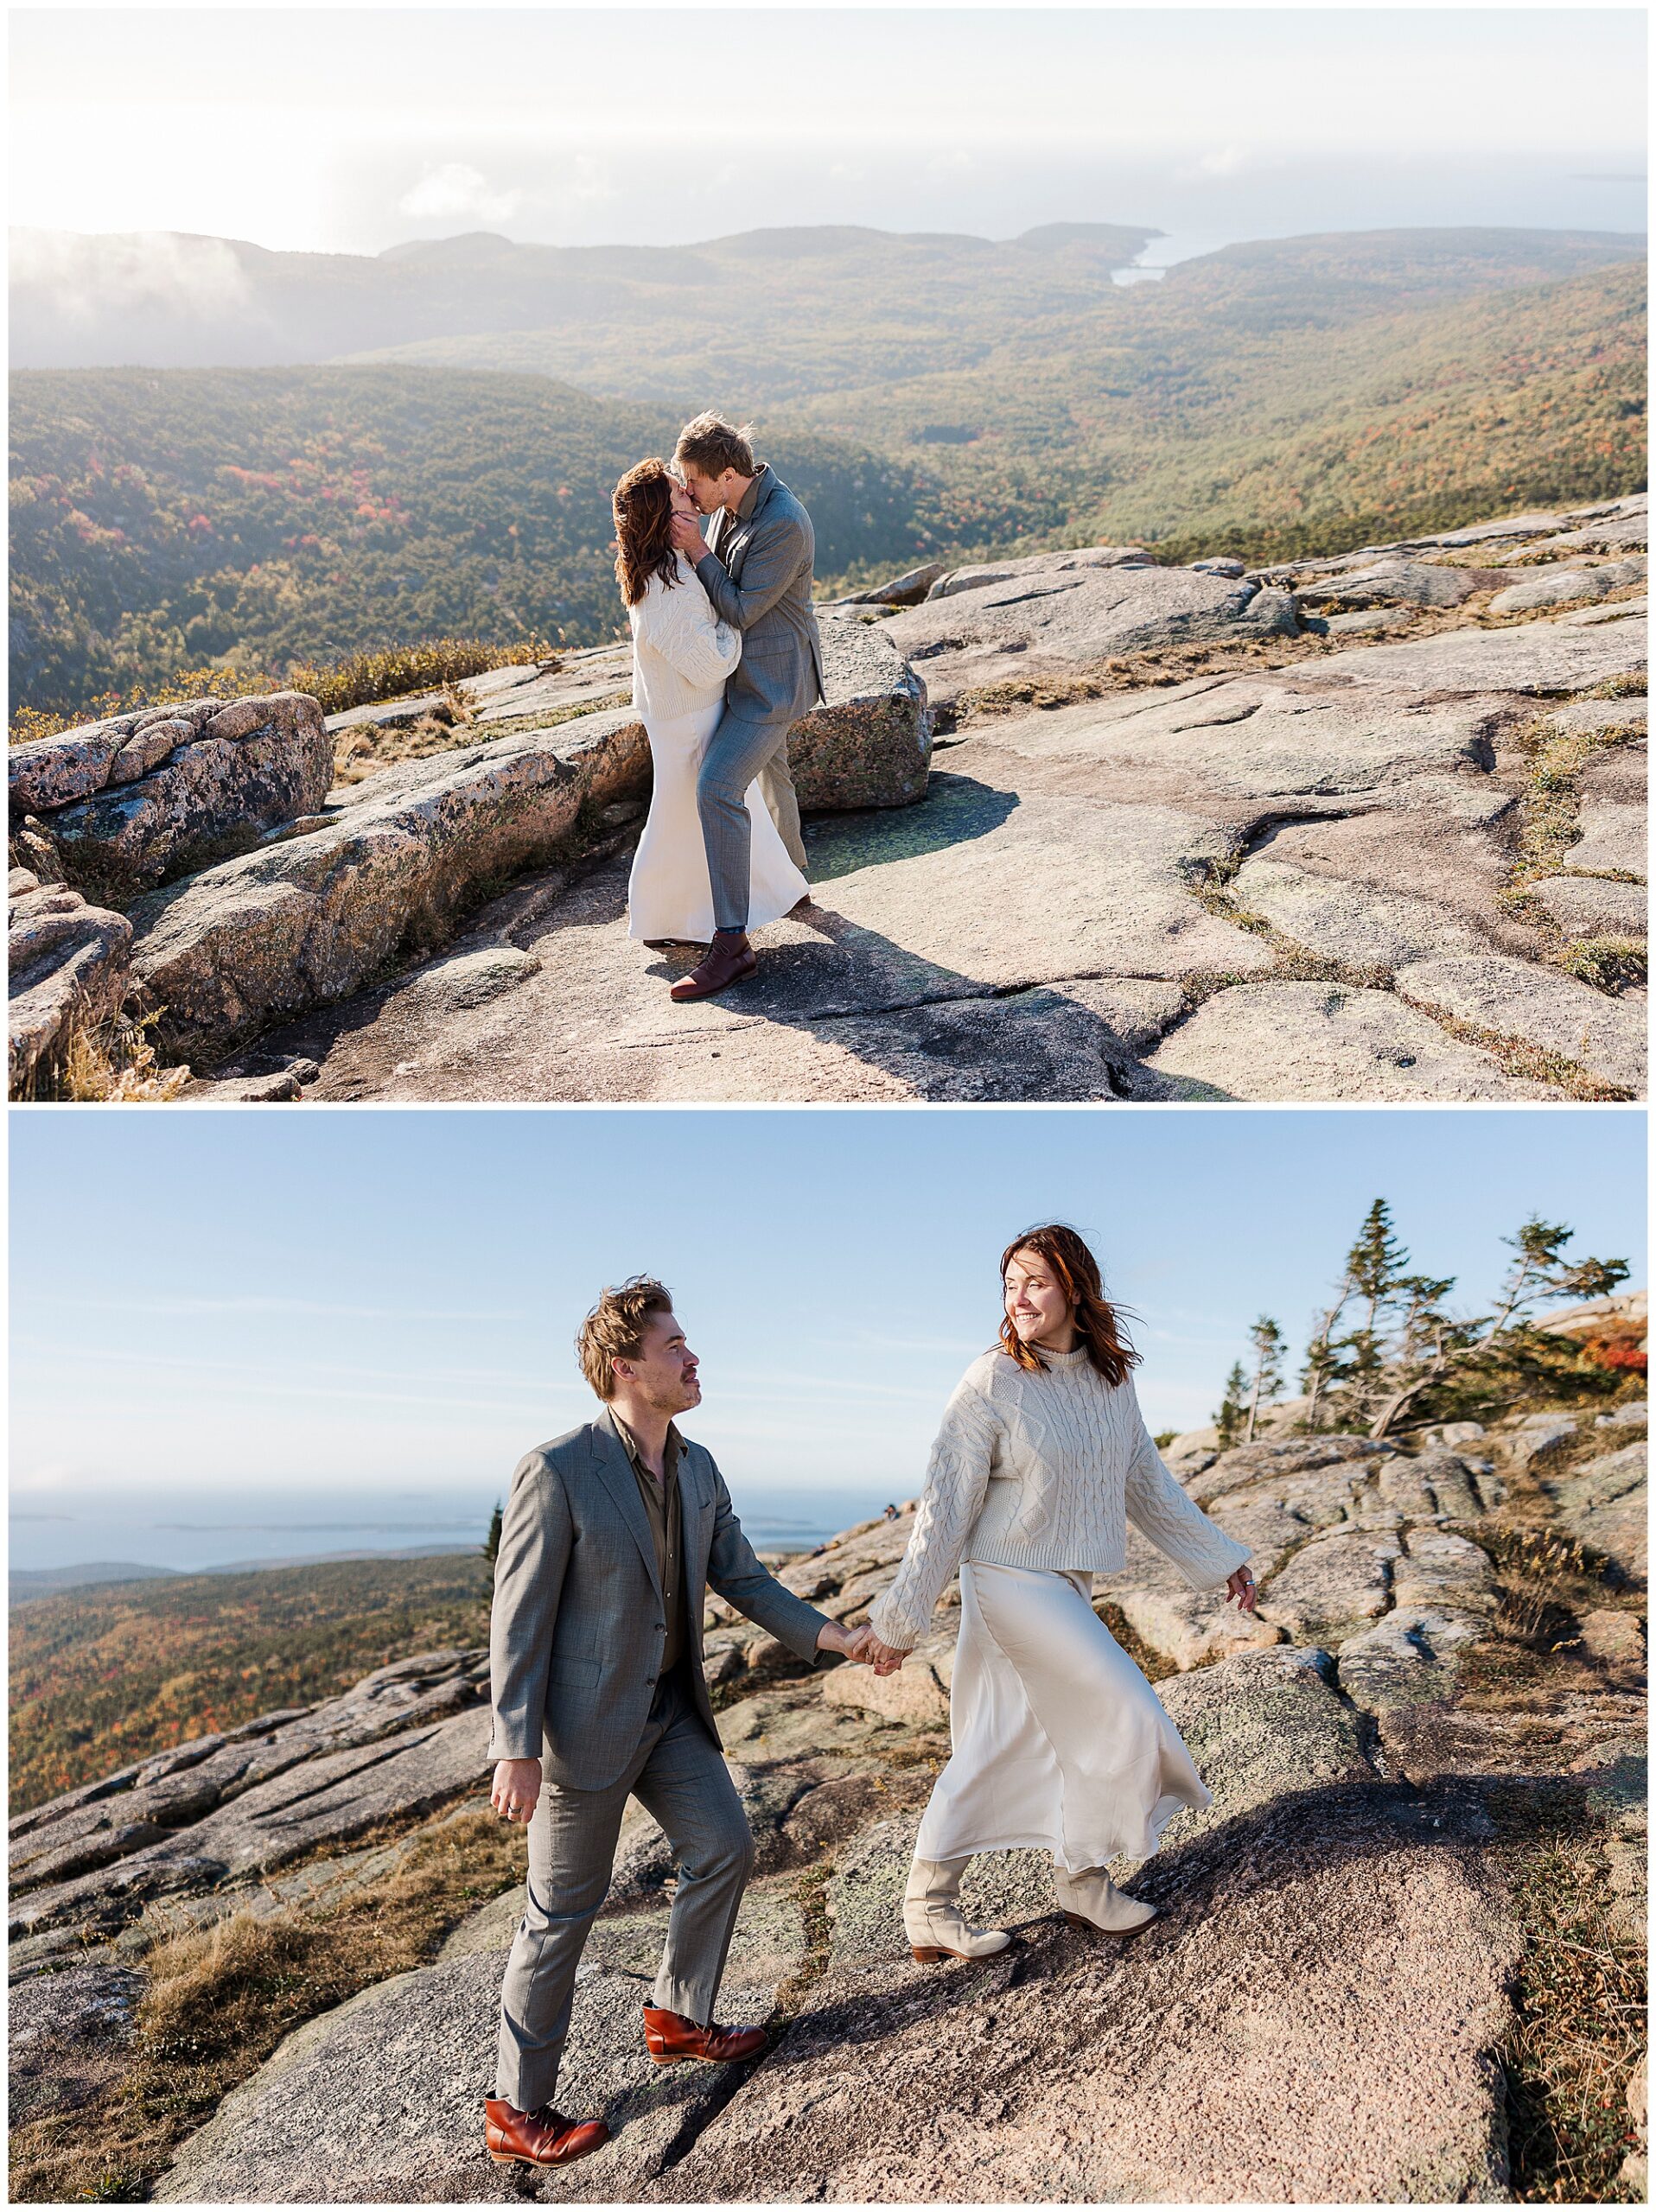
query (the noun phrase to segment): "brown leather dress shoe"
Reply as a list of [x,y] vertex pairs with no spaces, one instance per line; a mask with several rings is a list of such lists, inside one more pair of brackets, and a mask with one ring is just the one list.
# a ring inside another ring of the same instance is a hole
[[485,2101],[487,2149],[491,2160],[502,2165],[520,2163],[539,2168],[560,2167],[597,2151],[610,2139],[610,2131],[602,2120],[570,2121],[547,2106],[532,2112],[521,2111],[502,2099]]
[[721,2027],[713,2023],[703,2025],[668,2010],[645,2005],[643,2011],[646,2044],[650,2057],[660,2066],[686,2059],[720,2063],[747,2058],[763,2050],[767,2039],[764,2031],[757,2027]]
[[705,958],[691,974],[671,985],[669,996],[675,1001],[685,1002],[710,997],[756,972],[758,963],[745,931],[717,931]]

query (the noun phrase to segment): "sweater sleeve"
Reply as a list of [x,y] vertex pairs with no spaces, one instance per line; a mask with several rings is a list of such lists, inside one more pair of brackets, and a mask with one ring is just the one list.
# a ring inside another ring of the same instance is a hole
[[1126,1478],[1125,1503],[1128,1518],[1146,1538],[1177,1566],[1192,1586],[1201,1591],[1220,1587],[1251,1555],[1250,1548],[1230,1537],[1193,1502],[1167,1469],[1143,1421],[1135,1392],[1131,1407],[1139,1435]]
[[959,1567],[966,1541],[984,1502],[1000,1423],[992,1405],[969,1380],[963,1380],[951,1398],[932,1450],[915,1520],[895,1581],[869,1610],[869,1621],[877,1637],[894,1648],[910,1649],[922,1638],[940,1594]]
[[684,682],[698,689],[712,689],[723,683],[734,671],[742,654],[740,632],[718,619],[701,582],[691,575],[673,587],[653,582],[643,607],[642,635]]

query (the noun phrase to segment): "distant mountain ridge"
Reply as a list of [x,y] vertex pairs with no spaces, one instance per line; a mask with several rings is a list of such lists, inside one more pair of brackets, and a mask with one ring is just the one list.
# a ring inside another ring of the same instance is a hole
[[[325,366],[28,370],[11,380],[13,701],[77,716],[95,699],[211,664],[261,675],[443,635],[598,645],[616,631],[608,493],[631,461],[668,449],[678,422],[710,404],[758,420],[761,450],[812,510],[819,584],[1058,544],[1142,542],[1164,560],[1235,554],[1253,563],[1388,542],[1529,505],[1569,507],[1639,490],[1645,478],[1646,276],[1641,241],[1621,234],[1474,229],[1318,235],[1246,244],[1175,265],[1159,283],[1117,286],[1111,266],[1151,233],[1058,224],[1010,242],[834,229],[748,232],[683,250],[521,248],[487,233],[401,246],[379,257],[277,254],[198,238],[158,265],[117,254],[77,308],[74,270],[23,254],[14,276],[17,360],[44,344],[43,298],[84,355],[118,326],[182,353],[208,345],[223,362],[359,344],[356,358]],[[387,342],[392,327],[440,334]],[[558,320],[536,324],[560,285]]]
[[[1162,233],[1147,227],[1064,223],[1001,243],[961,234],[887,232],[848,226],[759,230],[678,247],[520,245],[489,232],[404,243],[373,256],[271,251],[246,241],[175,232],[89,235],[25,229],[12,233],[10,360],[14,367],[301,365],[436,340],[589,324],[646,326],[697,293],[721,321],[755,335],[755,321],[787,306],[811,318],[845,308],[860,289],[889,310],[908,302],[920,326],[959,334],[993,311],[1047,314],[1082,305]],[[824,296],[813,302],[787,273],[802,263]]]

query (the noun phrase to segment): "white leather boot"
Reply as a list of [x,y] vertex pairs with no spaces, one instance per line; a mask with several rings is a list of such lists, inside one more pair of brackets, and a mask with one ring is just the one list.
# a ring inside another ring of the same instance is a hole
[[973,1959],[991,1955],[1008,1947],[1011,1937],[1003,1930],[974,1929],[965,1921],[958,1904],[961,1880],[969,1859],[933,1863],[916,1857],[911,1866],[903,1904],[903,1926],[916,1961],[930,1963],[948,1956]]
[[1115,1886],[1105,1869],[1096,1868],[1071,1875],[1054,1864],[1054,1884],[1060,1908],[1071,1925],[1092,1927],[1105,1932],[1126,1935],[1136,1932],[1157,1916],[1156,1905],[1132,1897]]

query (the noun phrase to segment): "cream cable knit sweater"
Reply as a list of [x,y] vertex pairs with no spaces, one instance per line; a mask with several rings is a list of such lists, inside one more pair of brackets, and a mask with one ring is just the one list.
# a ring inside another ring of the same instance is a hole
[[884,1643],[907,1649],[920,1640],[939,1595],[963,1560],[1039,1568],[1115,1570],[1124,1566],[1129,1520],[1200,1589],[1217,1588],[1251,1556],[1248,1548],[1227,1536],[1189,1499],[1166,1469],[1143,1423],[1131,1379],[1112,1388],[1080,1348],[1067,1355],[1045,1354],[1047,1372],[1029,1374],[998,1349],[974,1360],[951,1398],[932,1452],[915,1521],[895,1581],[870,1610],[870,1624]]
[[701,711],[714,704],[742,658],[742,634],[717,617],[704,588],[681,555],[677,557],[679,582],[670,588],[658,574],[650,575],[644,599],[628,610],[634,641],[634,705],[646,721],[666,722]]

